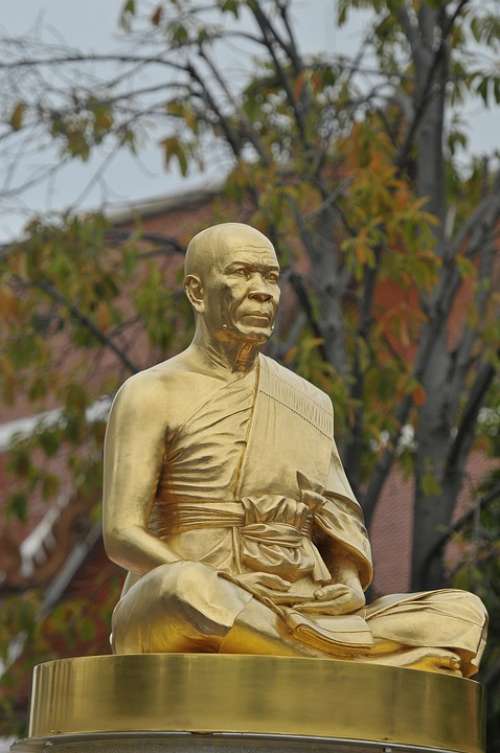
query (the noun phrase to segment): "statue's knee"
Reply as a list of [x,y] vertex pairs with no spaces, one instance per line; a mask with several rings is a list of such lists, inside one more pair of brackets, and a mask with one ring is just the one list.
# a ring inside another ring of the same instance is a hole
[[462,615],[468,615],[471,619],[485,623],[488,621],[488,614],[483,602],[479,596],[471,592],[460,589],[450,589],[444,593],[437,592],[436,596],[442,598],[443,602],[447,602],[451,593],[454,597],[457,614]]
[[202,589],[207,580],[211,575],[216,576],[215,572],[210,568],[200,563],[194,562],[177,562],[157,568],[157,576],[160,581],[159,585],[161,598],[168,601],[172,599],[181,598],[184,600],[189,600],[189,594]]
[[469,592],[462,592],[464,595],[464,600],[465,604],[478,620],[482,620],[483,624],[488,622],[488,613],[484,604],[480,597],[473,593]]
[[197,562],[185,562],[183,567],[178,570],[173,576],[175,581],[176,589],[180,594],[187,595],[192,592],[204,591],[209,580],[217,578],[217,574],[212,568]]

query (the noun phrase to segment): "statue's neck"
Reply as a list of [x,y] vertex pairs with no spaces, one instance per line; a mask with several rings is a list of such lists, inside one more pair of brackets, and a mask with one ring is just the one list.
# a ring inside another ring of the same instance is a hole
[[229,373],[238,372],[248,373],[256,366],[260,344],[252,341],[234,337],[225,333],[220,333],[216,336],[212,336],[205,328],[197,327],[190,349],[196,357],[202,361],[204,365],[217,371],[224,371]]

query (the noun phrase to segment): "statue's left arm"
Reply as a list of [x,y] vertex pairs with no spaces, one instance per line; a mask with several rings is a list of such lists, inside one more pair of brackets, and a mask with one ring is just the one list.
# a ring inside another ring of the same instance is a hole
[[372,566],[371,549],[361,507],[357,501],[345,474],[334,439],[333,441],[330,466],[326,482],[321,492],[322,504],[316,507],[315,516],[316,542],[323,558],[332,576],[331,584],[324,587],[333,593],[332,589],[338,586],[343,595],[339,600],[339,612],[351,613],[365,604],[364,592],[371,582],[373,574]]

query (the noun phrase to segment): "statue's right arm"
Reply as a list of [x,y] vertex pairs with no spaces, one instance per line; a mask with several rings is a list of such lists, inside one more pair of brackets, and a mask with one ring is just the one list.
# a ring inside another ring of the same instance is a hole
[[158,384],[151,375],[140,374],[129,379],[119,391],[113,403],[106,433],[104,453],[103,537],[106,551],[111,560],[124,568],[141,575],[162,564],[174,562],[178,559],[165,543],[148,531],[148,519],[155,495],[163,458],[166,427],[164,417],[164,394],[160,393]]

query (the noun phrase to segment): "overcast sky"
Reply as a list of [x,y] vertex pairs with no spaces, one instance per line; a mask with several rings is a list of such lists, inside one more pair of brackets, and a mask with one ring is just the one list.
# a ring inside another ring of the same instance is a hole
[[[117,21],[123,0],[3,0],[0,21],[0,32],[4,35],[21,35],[39,28],[43,23],[45,39],[60,34],[68,44],[90,51],[106,51],[116,43]],[[113,162],[107,173],[106,199],[114,205],[181,192],[193,187],[215,183],[224,171],[224,165],[212,165],[206,176],[195,175],[182,180],[175,170],[167,173],[163,168],[160,150],[155,143],[141,150],[142,167],[124,151]],[[366,17],[358,17],[348,28],[338,31],[334,25],[335,0],[295,0],[294,9],[302,49],[307,52],[353,52],[366,28]],[[91,160],[89,164],[74,163],[62,172],[50,189],[40,186],[26,194],[22,205],[0,216],[0,240],[7,240],[19,233],[28,216],[33,212],[60,208],[75,200],[86,184],[97,161]],[[470,142],[469,149],[475,153],[487,153],[500,148],[500,110],[482,112],[479,104],[467,112]],[[96,186],[86,195],[82,207],[98,207],[103,197],[102,187]]]

